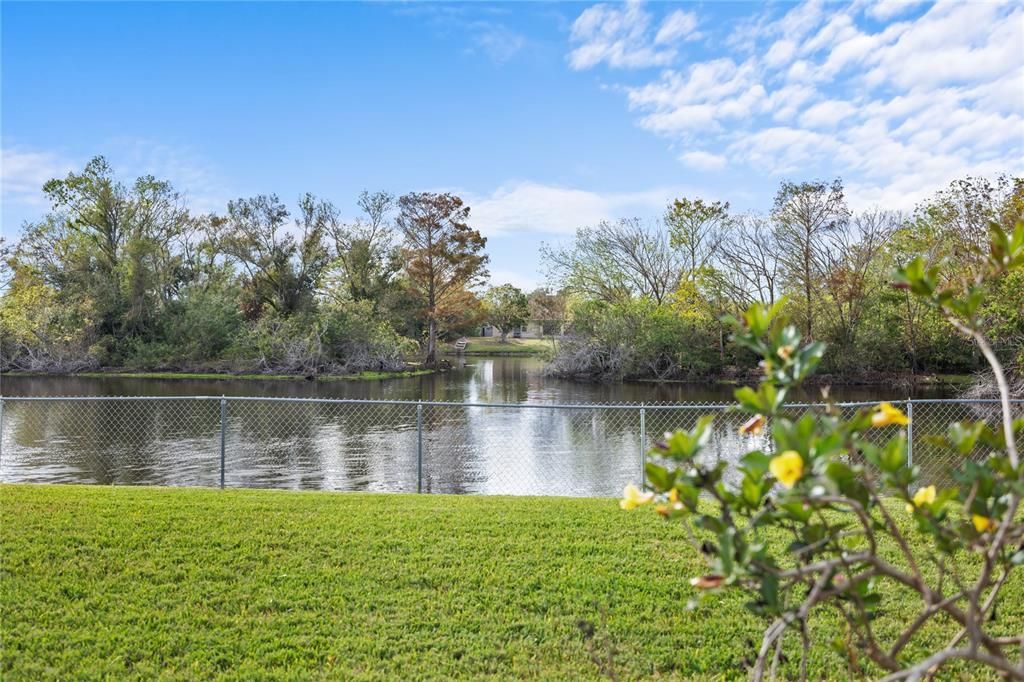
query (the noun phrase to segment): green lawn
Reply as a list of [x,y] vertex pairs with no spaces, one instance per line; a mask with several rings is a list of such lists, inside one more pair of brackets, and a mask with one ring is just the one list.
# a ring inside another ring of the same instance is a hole
[[[0,676],[3,680],[96,678],[255,679],[392,678],[415,679],[463,677],[600,678],[594,658],[608,658],[619,679],[741,679],[761,624],[743,609],[739,594],[722,594],[690,612],[684,606],[693,593],[687,582],[703,565],[682,540],[683,530],[661,522],[649,509],[621,513],[613,500],[351,494],[232,490],[0,485]],[[811,677],[846,678],[842,663],[826,644],[840,630],[831,615],[821,617]],[[1011,631],[1024,628],[1024,590],[1019,579],[1011,583],[999,617]],[[875,628],[884,635],[912,613],[911,603],[890,604]],[[937,630],[927,633],[934,645],[949,635]],[[783,672],[795,675],[795,655]]]
[[551,338],[539,339],[516,339],[509,336],[505,343],[501,342],[500,336],[492,337],[469,337],[465,353],[482,355],[495,354],[524,355],[542,354],[552,350],[553,346]]

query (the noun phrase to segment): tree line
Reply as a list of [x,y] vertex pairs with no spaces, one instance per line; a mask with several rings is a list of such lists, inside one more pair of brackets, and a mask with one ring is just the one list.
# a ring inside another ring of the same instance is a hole
[[[579,229],[569,245],[546,245],[541,252],[550,278],[566,294],[570,336],[562,341],[550,370],[560,376],[596,379],[682,379],[741,373],[755,368],[757,359],[731,341],[720,320],[756,302],[769,305],[784,299],[787,314],[797,323],[807,339],[829,342],[822,371],[853,380],[868,380],[889,372],[960,373],[977,371],[982,364],[972,343],[951,332],[939,312],[890,285],[892,272],[920,255],[932,263],[944,263],[947,278],[969,278],[977,267],[992,223],[1010,227],[1024,215],[1024,179],[1003,177],[993,180],[967,177],[939,191],[908,214],[878,208],[854,213],[849,207],[841,181],[782,182],[768,211],[735,213],[727,202],[688,198],[674,199],[660,220],[650,224],[637,219],[610,221]],[[1018,272],[995,282],[979,316],[1006,360],[1020,368],[1024,362],[1024,280]]]
[[306,373],[401,370],[417,354],[428,367],[438,363],[438,338],[472,329],[491,314],[477,290],[487,277],[486,238],[468,225],[469,209],[459,197],[445,193],[411,193],[398,197],[386,192],[363,192],[358,199],[360,218],[345,221],[331,202],[305,193],[291,209],[272,193],[229,201],[224,214],[194,214],[171,184],[146,175],[129,184],[119,181],[106,160],[97,156],[80,172],[47,182],[43,189],[53,208],[43,219],[25,225],[20,239],[4,257],[5,285],[0,307],[0,362],[5,369],[72,371],[105,366],[145,368],[205,368]]
[[[756,360],[732,342],[720,319],[756,303],[782,301],[807,338],[830,342],[823,371],[856,378],[883,372],[969,372],[980,366],[974,347],[949,331],[939,314],[889,284],[889,273],[917,256],[947,263],[949,276],[968,276],[992,221],[1007,226],[1024,212],[1024,180],[965,178],[940,191],[908,215],[886,210],[850,211],[841,182],[783,182],[767,212],[735,213],[726,202],[683,197],[673,200],[658,222],[624,219],[580,228],[569,244],[541,248],[550,286],[527,294],[508,284],[487,288],[486,239],[469,224],[470,208],[454,194],[363,192],[358,199],[359,217],[347,220],[331,201],[306,193],[289,207],[274,193],[235,199],[220,213],[195,213],[171,184],[148,175],[125,184],[101,156],[79,171],[46,183],[43,190],[52,207],[43,218],[26,224],[19,239],[5,250],[0,308],[0,368],[70,372],[102,367],[321,374],[403,370],[412,361],[431,367],[441,363],[441,342],[477,332],[483,322],[496,326],[503,337],[529,320],[561,338],[549,368],[555,375],[586,379],[689,379],[738,374],[755,368]],[[1024,282],[1010,277],[997,283],[981,314],[1001,354],[1018,364],[1024,331]]]

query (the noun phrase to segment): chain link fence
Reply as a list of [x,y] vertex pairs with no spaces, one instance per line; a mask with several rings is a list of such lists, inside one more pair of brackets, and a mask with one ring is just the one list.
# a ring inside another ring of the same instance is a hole
[[[0,481],[35,482],[496,494],[601,496],[618,494],[627,482],[642,482],[645,453],[664,432],[692,427],[702,415],[715,415],[714,432],[706,456],[736,461],[749,450],[770,447],[768,436],[745,436],[738,429],[747,417],[728,404],[675,403],[641,404],[512,404],[219,397],[5,397],[0,400]],[[989,400],[892,400],[911,416],[910,456],[928,482],[947,484],[960,459],[932,441],[952,422],[982,419],[999,428],[999,403]],[[845,418],[877,403],[834,404]],[[824,405],[792,405],[786,408],[793,417]],[[870,432],[881,442],[896,432],[891,427]],[[1014,402],[1015,417],[1024,416],[1024,401]]]

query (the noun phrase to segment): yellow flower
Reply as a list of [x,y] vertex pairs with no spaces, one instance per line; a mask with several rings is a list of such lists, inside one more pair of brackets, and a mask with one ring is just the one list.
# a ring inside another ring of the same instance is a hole
[[778,348],[777,354],[780,358],[784,360],[788,360],[791,358],[795,348],[791,345],[785,345]]
[[935,501],[937,492],[934,484],[929,486],[917,489],[912,499],[912,504],[907,504],[906,506],[908,513],[913,513],[914,509],[922,506],[926,504],[930,504]]
[[994,530],[998,524],[994,519],[977,514],[972,514],[972,522],[977,532],[982,533]]
[[652,501],[654,497],[654,493],[650,492],[643,492],[633,484],[629,484],[624,488],[623,495],[623,499],[620,500],[620,508],[627,510],[631,510],[643,505],[647,504]]
[[656,512],[668,519],[673,511],[679,511],[683,510],[684,506],[679,500],[679,494],[677,488],[672,488],[669,492],[667,497],[670,504],[661,504],[656,507]]
[[791,488],[803,475],[804,471],[804,464],[802,456],[794,450],[788,450],[775,457],[770,461],[769,469],[773,476],[787,488]]
[[766,422],[766,417],[761,414],[757,414],[742,425],[739,429],[739,433],[742,435],[760,435],[762,432]]
[[901,411],[888,402],[883,402],[878,405],[871,419],[872,426],[876,428],[880,428],[894,424],[902,425],[904,426],[909,424],[909,418]]

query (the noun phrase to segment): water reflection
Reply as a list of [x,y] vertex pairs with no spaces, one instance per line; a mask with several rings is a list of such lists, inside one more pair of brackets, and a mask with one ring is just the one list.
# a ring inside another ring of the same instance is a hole
[[[535,404],[530,408],[448,405],[422,406],[423,489],[432,492],[583,495],[613,495],[641,476],[639,411],[581,407],[562,409],[538,405],[608,402],[673,401],[729,402],[732,388],[710,385],[579,384],[543,378],[538,360],[517,358],[479,358],[460,363],[453,371],[440,375],[375,382],[215,381],[64,377],[3,377],[5,397],[38,395],[261,396]],[[13,481],[214,486],[220,481],[220,399],[203,400],[115,401],[4,401],[0,480]],[[416,403],[390,404],[298,402],[228,399],[225,444],[225,481],[228,486],[342,490],[415,491],[418,485]],[[758,444],[737,434],[739,415],[721,414],[708,456],[734,459]],[[647,442],[665,431],[690,426],[709,410],[649,407],[645,410]],[[863,400],[884,397],[863,389],[833,390],[839,400]]]

